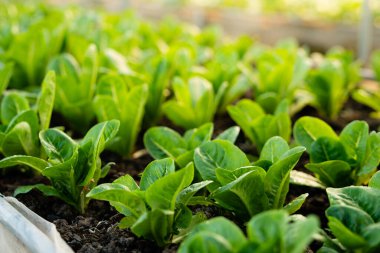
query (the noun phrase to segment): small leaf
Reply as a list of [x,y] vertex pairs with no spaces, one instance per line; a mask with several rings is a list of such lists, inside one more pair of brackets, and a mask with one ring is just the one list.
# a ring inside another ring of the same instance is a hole
[[350,165],[346,162],[338,160],[334,160],[332,161],[328,161],[320,163],[308,163],[305,167],[316,174],[318,179],[322,181],[326,186],[342,187],[343,186],[349,185],[352,180],[350,177],[351,173],[351,169]]
[[185,187],[189,186],[193,179],[194,175],[194,167],[192,163],[180,170],[163,177],[155,181],[146,191],[146,200],[152,209],[174,210],[177,198],[180,193]]
[[268,170],[265,179],[265,191],[269,201],[269,208],[282,208],[289,188],[290,172],[295,166],[299,160],[305,149],[304,147],[300,146],[291,149],[282,155],[277,162],[274,163]]
[[217,136],[215,139],[218,139],[230,141],[231,143],[235,143],[236,140],[240,132],[240,127],[236,126],[235,126],[227,129]]
[[35,157],[19,155],[15,155],[15,156],[6,157],[0,161],[0,168],[12,167],[18,165],[24,165],[28,166],[37,171],[41,173],[45,168],[49,166],[49,163],[42,159]]
[[55,80],[55,74],[53,71],[49,71],[45,77],[41,86],[41,93],[38,99],[37,104],[37,109],[40,121],[40,130],[44,130],[49,128],[50,122],[51,117],[53,109],[55,96],[55,89],[56,85]]
[[152,157],[156,159],[160,159],[169,157],[174,159],[186,151],[186,144],[182,137],[176,132],[166,127],[152,127],[145,133],[144,138],[144,144],[146,148]]
[[311,144],[315,141],[320,137],[328,137],[333,139],[337,139],[337,136],[331,127],[323,121],[317,118],[305,116],[296,121],[294,127],[293,132],[295,140],[300,144],[305,147],[310,154],[311,150]]
[[298,211],[302,206],[306,199],[309,195],[310,194],[306,193],[304,194],[303,194],[294,199],[284,207],[284,210],[288,212],[288,214],[292,214]]
[[175,172],[175,165],[173,159],[169,158],[164,158],[166,159],[156,160],[148,164],[143,173],[141,178],[140,183],[141,190],[146,190],[156,181],[161,178],[162,178],[167,175],[171,174]]
[[273,163],[277,162],[282,155],[289,150],[289,147],[286,141],[282,138],[278,136],[277,136],[270,138],[265,144],[260,154],[260,156],[259,160],[263,160],[270,161],[273,165]]

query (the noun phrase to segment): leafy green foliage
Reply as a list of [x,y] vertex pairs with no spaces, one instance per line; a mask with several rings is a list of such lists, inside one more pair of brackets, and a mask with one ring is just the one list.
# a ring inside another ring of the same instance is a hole
[[65,53],[55,57],[50,62],[48,68],[55,71],[57,76],[57,84],[55,109],[67,119],[69,124],[77,131],[84,132],[89,128],[90,124],[94,117],[94,112],[92,106],[92,102],[95,92],[96,82],[98,70],[98,54],[95,45],[90,45],[85,54],[81,67],[72,55]]
[[326,211],[326,215],[328,219],[328,225],[331,231],[338,241],[332,244],[333,241],[329,240],[330,244],[325,243],[320,252],[345,252],[349,251],[356,252],[377,252],[380,248],[380,241],[378,236],[380,224],[379,200],[380,194],[380,190],[377,188],[358,186],[351,186],[343,188],[337,189],[329,188],[328,187],[327,192],[331,206]]
[[[213,123],[207,123],[197,128],[191,129],[185,132],[183,136],[171,129],[166,127],[152,127],[144,134],[144,145],[152,157],[156,159],[160,159],[169,157],[175,160],[180,167],[183,167],[193,160],[194,150],[204,143],[211,140],[213,132]],[[239,127],[230,127],[215,138],[228,140],[234,143],[239,133]]]
[[305,146],[310,156],[310,163],[306,165],[306,168],[315,173],[318,178],[327,186],[341,187],[353,184],[359,185],[367,182],[375,171],[376,171],[380,161],[380,133],[376,132],[369,133],[369,128],[367,123],[363,121],[353,121],[345,127],[339,136],[335,134],[331,127],[321,120],[316,118],[306,116],[301,118],[295,123],[293,132],[296,141],[301,145]]
[[197,252],[204,253],[224,252],[228,253],[241,252],[257,252],[262,253],[266,252],[299,253],[304,252],[307,246],[311,243],[313,236],[317,234],[319,226],[318,218],[312,216],[308,217],[298,216],[289,216],[284,210],[270,210],[257,215],[250,220],[247,225],[247,238],[244,234],[235,224],[223,217],[214,218],[197,225],[181,245],[178,252],[183,253]]
[[359,64],[353,61],[352,53],[335,49],[334,51],[330,51],[317,68],[310,71],[309,75],[306,82],[307,83],[306,87],[312,97],[311,105],[315,107],[322,115],[331,119],[335,119],[338,115],[345,102],[346,102],[350,93],[355,86],[359,79]]
[[221,97],[214,93],[212,85],[206,79],[199,77],[191,77],[187,83],[183,80],[179,78],[175,78],[173,82],[173,88],[175,99],[166,102],[163,106],[163,111],[168,118],[177,125],[187,129],[195,128],[200,126],[205,123],[212,121],[217,108],[220,98]]
[[98,82],[96,93],[93,104],[94,110],[99,122],[115,119],[120,120],[120,129],[117,135],[108,143],[107,148],[123,156],[129,156],[133,150],[140,128],[144,113],[144,108],[147,97],[147,89],[146,85],[134,87],[128,90],[127,86],[121,78],[115,75],[106,75]]
[[299,49],[296,44],[294,47],[284,47],[278,46],[277,48],[265,50],[262,54],[259,55],[255,61],[257,64],[257,71],[253,73],[256,81],[254,86],[255,88],[255,101],[268,113],[273,114],[283,99],[286,99],[295,105],[297,98],[297,90],[302,87],[303,87],[305,79],[310,67],[305,51]]
[[163,246],[172,241],[175,234],[186,233],[186,229],[195,221],[200,220],[197,214],[193,216],[190,210],[187,206],[197,191],[208,185],[211,181],[204,181],[196,184],[190,185],[194,176],[194,167],[192,163],[188,164],[185,168],[175,171],[174,159],[169,158],[157,160],[150,163],[143,172],[139,187],[132,177],[128,175],[118,178],[112,183],[101,184],[90,191],[87,196],[91,198],[109,201],[117,210],[125,216],[120,223],[121,228],[130,228],[133,233],[144,238],[155,240],[159,246]]
[[275,111],[274,114],[267,114],[259,104],[251,100],[245,99],[241,99],[236,105],[228,107],[228,112],[230,116],[242,129],[246,137],[250,139],[252,143],[256,145],[257,149],[260,151],[268,139],[274,136],[280,136],[288,141],[291,133],[291,122],[288,110],[288,101],[284,100],[280,102]]
[[0,168],[11,167],[17,165],[25,165],[30,167],[37,171],[50,180],[51,185],[46,185],[40,184],[20,187],[15,191],[15,195],[22,193],[26,193],[33,189],[39,189],[44,195],[58,197],[74,207],[79,211],[83,213],[89,201],[85,196],[90,190],[96,186],[99,179],[107,174],[110,167],[110,163],[101,168],[100,154],[104,150],[105,146],[117,133],[119,127],[119,123],[116,119],[98,124],[91,128],[83,139],[79,143],[73,140],[63,132],[56,129],[48,129],[40,132],[39,137],[42,145],[47,155],[47,160],[31,156],[20,155],[10,156],[0,161]]
[[[229,142],[224,140],[216,140],[207,142],[203,144],[195,150],[194,158],[195,166],[203,180],[211,180],[214,182],[207,187],[211,193],[210,198],[214,199],[220,206],[233,211],[242,219],[246,220],[256,214],[269,209],[279,209],[283,208],[289,188],[290,171],[292,170],[300,158],[305,149],[304,147],[297,147],[290,149],[285,140],[280,137],[272,137],[264,146],[262,155],[258,161],[251,165],[247,157],[240,149]],[[294,213],[301,206],[307,195],[305,195],[300,199],[296,200],[298,204],[290,203],[291,207],[284,207]]]
[[15,91],[10,92],[5,95],[1,103],[1,123],[2,123],[0,131],[0,148],[1,152],[4,156],[21,155],[42,156],[42,154],[38,137],[39,132],[48,128],[49,126],[54,103],[55,91],[55,76],[54,72],[48,72],[42,84],[40,93],[37,101],[36,108],[31,108],[26,97],[19,92]]
[[64,18],[63,13],[58,12],[32,23],[27,30],[22,28],[20,33],[16,34],[13,38],[5,55],[7,60],[15,63],[14,74],[9,85],[13,88],[22,88],[26,86],[38,86],[43,80],[47,63],[51,58],[60,52],[63,42],[65,33]]
[[[377,82],[374,86],[372,82],[371,84],[373,85],[366,85],[366,83],[364,83],[363,87],[361,87],[352,93],[352,97],[357,101],[373,109],[375,112],[372,113],[371,116],[376,118],[380,118],[380,86]],[[376,79],[380,82],[380,51],[375,51],[377,52],[374,52],[371,58],[371,62],[372,68],[375,74]]]

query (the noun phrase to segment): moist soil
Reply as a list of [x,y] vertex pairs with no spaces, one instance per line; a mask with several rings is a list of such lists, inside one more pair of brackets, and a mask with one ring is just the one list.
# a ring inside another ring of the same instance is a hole
[[[128,230],[122,230],[117,227],[123,215],[117,213],[107,202],[92,200],[89,205],[85,214],[81,215],[74,209],[58,199],[50,197],[45,197],[39,192],[34,190],[29,193],[17,196],[20,201],[43,218],[55,224],[62,237],[75,252],[88,253],[100,252],[104,253],[131,252],[163,252],[168,253],[177,251],[178,245],[169,245],[164,248],[159,248],[154,242],[137,237]],[[137,146],[137,150],[132,159],[123,159],[109,152],[103,152],[102,159],[105,163],[111,161],[117,163],[111,169],[108,175],[100,182],[110,182],[127,173],[139,181],[139,175],[152,159],[143,149],[142,136],[140,136]],[[327,222],[324,213],[329,204],[325,190],[303,186],[291,185],[287,198],[288,202],[300,195],[307,192],[309,196],[302,207],[297,213],[305,215],[313,214],[319,217],[322,227],[326,228]],[[0,175],[0,193],[10,196],[18,186],[40,183],[48,183],[44,178],[24,169],[3,170]],[[377,130],[380,125],[380,121],[369,118],[370,109],[349,99],[337,120],[327,122],[339,133],[346,124],[354,120],[367,120],[371,130]],[[201,211],[209,218],[223,215],[234,221],[245,231],[244,224],[236,219],[233,214],[214,206],[195,206],[191,208],[194,213]],[[235,123],[226,115],[215,117],[215,136]],[[251,155],[257,156],[256,149],[241,134],[236,143],[242,150]],[[304,115],[319,116],[313,108],[307,107],[293,117],[293,123],[298,118]],[[308,162],[308,156],[304,155],[295,169],[307,172],[303,165]],[[306,252],[316,252],[321,246],[321,242],[313,242]],[[173,127],[168,120],[164,119],[158,124]]]

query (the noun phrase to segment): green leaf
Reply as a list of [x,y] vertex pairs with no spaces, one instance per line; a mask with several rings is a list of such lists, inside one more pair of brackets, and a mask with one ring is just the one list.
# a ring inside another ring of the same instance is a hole
[[323,189],[327,188],[322,183],[320,180],[309,174],[301,171],[293,170],[292,170],[290,174],[290,183],[292,184],[304,186],[313,187]]
[[[249,161],[245,154],[237,147],[229,141],[221,140],[216,140],[205,143],[195,150],[194,157],[194,162],[197,170],[200,174],[203,180],[211,180],[215,182],[217,181],[215,170],[217,168],[221,168],[229,170],[233,170],[237,168],[249,165]],[[217,185],[213,183],[214,184],[209,185],[210,189],[215,189]]]
[[206,123],[198,128],[192,129],[185,132],[184,137],[184,138],[187,143],[187,148],[188,150],[192,150],[196,148],[202,144],[207,141],[210,141],[212,136],[213,130],[214,128],[212,123]]
[[177,198],[180,193],[185,187],[189,186],[193,179],[194,175],[194,167],[192,163],[180,170],[170,174],[155,181],[146,191],[146,200],[149,205],[152,209],[174,210]]
[[264,110],[256,103],[250,100],[246,99],[242,99],[234,106],[228,106],[227,109],[230,116],[242,129],[244,133],[253,143],[257,143],[257,141],[256,137],[252,134],[251,127],[251,122],[261,116],[264,116],[265,114]]
[[182,137],[176,132],[166,127],[152,127],[145,133],[144,138],[144,144],[146,148],[153,158],[158,159],[169,157],[174,159],[183,153],[186,149],[186,143]]
[[36,189],[43,193],[45,197],[46,196],[51,196],[61,198],[61,197],[59,193],[54,187],[42,184],[37,184],[35,185],[21,186],[16,189],[13,195],[16,196],[20,194],[25,194],[29,192],[34,189]]
[[[217,189],[209,196],[214,199],[215,199],[218,204],[227,209],[234,211],[237,215],[243,219],[248,219],[254,215],[267,209],[268,209],[268,199],[265,193],[264,184],[265,174],[266,174],[264,170],[258,167],[256,169],[248,172],[232,182]],[[253,184],[256,187],[252,187]]]
[[230,141],[231,143],[235,143],[236,140],[240,132],[240,127],[236,126],[235,126],[227,129],[217,136],[215,139],[218,139]]
[[115,206],[118,211],[123,214],[127,216],[133,215],[136,218],[141,217],[139,216],[146,212],[146,207],[144,201],[141,197],[126,186],[118,183],[106,183],[97,186],[90,191],[86,196],[90,198],[101,200],[109,201],[111,205]]
[[68,160],[72,157],[74,153],[77,148],[77,144],[67,135],[61,131],[54,129],[46,129],[48,130],[41,131],[39,135],[40,135],[40,139],[41,143],[45,150],[49,158],[49,162],[54,164],[61,163]]
[[273,252],[285,252],[285,242],[284,238],[286,233],[287,216],[286,212],[282,211],[274,210],[261,213],[252,218],[247,225],[247,232],[250,243],[254,245],[255,252],[269,252],[269,248]]
[[371,132],[368,138],[366,150],[366,152],[363,161],[362,159],[361,167],[358,172],[359,177],[360,176],[365,176],[370,175],[375,171],[379,164],[380,160],[380,132]]
[[242,231],[232,222],[223,217],[218,217],[206,221],[199,224],[192,230],[190,234],[180,246],[178,253],[197,252],[235,252],[247,241]]
[[56,86],[55,79],[55,74],[53,71],[49,71],[45,77],[42,84],[41,89],[41,93],[38,99],[37,104],[37,109],[40,121],[40,130],[44,130],[49,128],[50,122],[51,117],[53,109],[55,96],[55,84]]
[[164,158],[166,159],[156,160],[148,164],[149,165],[145,168],[141,178],[140,183],[141,190],[146,190],[155,182],[159,179],[165,177],[163,176],[169,175],[175,172],[175,165],[173,159],[169,158]]
[[99,178],[94,178],[94,176],[100,168],[97,163],[98,160],[101,153],[104,149],[107,143],[114,137],[115,137],[119,129],[120,121],[116,120],[113,120],[99,123],[91,128],[83,139],[80,144],[80,149],[86,153],[88,168],[82,168],[82,170],[77,169],[76,172],[78,182],[81,182],[81,185],[87,185],[93,178],[95,181]]
[[49,166],[49,163],[39,158],[30,156],[19,155],[15,155],[15,156],[6,157],[0,161],[0,168],[12,167],[18,165],[24,165],[30,167],[35,170],[41,173],[45,168]]
[[306,199],[309,195],[310,194],[307,193],[303,194],[294,199],[283,208],[286,211],[290,214],[292,214],[298,211],[302,206]]
[[269,201],[269,208],[282,208],[285,201],[286,196],[289,189],[290,171],[295,167],[301,156],[305,150],[305,148],[301,146],[291,149],[283,154],[278,161],[273,164],[268,170],[266,174],[265,181],[265,191]]
[[380,171],[379,171],[375,173],[370,180],[368,186],[374,188],[380,189]]
[[1,69],[0,70],[0,94],[4,94],[3,93],[6,89],[11,78],[12,77],[14,64],[12,63],[8,63]]
[[286,232],[285,241],[286,248],[285,252],[294,253],[301,253],[305,252],[307,247],[313,240],[319,229],[319,221],[317,217],[313,216],[308,217],[300,220],[296,220],[292,223],[288,224],[288,228]]
[[317,118],[312,117],[308,116],[305,116],[296,121],[293,130],[294,137],[297,143],[298,143],[305,147],[310,154],[311,148],[312,143],[316,141],[319,137],[328,137],[333,139],[337,139],[337,136],[331,127],[323,121]]
[[289,147],[286,141],[282,138],[278,136],[277,136],[270,138],[265,144],[260,154],[260,156],[259,160],[263,160],[270,161],[273,165],[273,163],[277,162],[282,155],[289,150]]
[[4,125],[8,125],[14,117],[20,113],[21,112],[29,109],[29,105],[27,99],[23,96],[16,92],[11,92],[4,97],[1,103],[1,120]]
[[5,136],[2,142],[2,150],[4,155],[7,156],[22,154],[34,156],[38,156],[39,150],[37,139],[30,126],[27,122],[20,122],[11,129]]
[[345,148],[340,141],[332,138],[326,137],[319,137],[316,141],[312,143],[310,151],[310,161],[313,163],[318,163],[333,160],[337,160],[346,161],[348,160]]
[[133,178],[133,177],[127,174],[125,175],[120,177],[114,180],[113,183],[120,184],[126,186],[131,191],[140,190],[139,186],[137,184]]
[[183,189],[179,194],[176,202],[179,204],[187,205],[188,201],[194,196],[194,194],[211,183],[213,182],[209,180],[208,180],[193,184]]
[[[368,124],[364,121],[353,121],[344,128],[339,137],[342,144],[343,144],[347,154],[348,154],[348,157],[352,158],[360,164],[361,164],[365,156],[368,137],[369,135],[368,133],[369,129]],[[334,159],[329,159],[332,160]]]
[[326,186],[342,187],[348,185],[352,182],[351,176],[350,178],[351,173],[351,169],[350,165],[346,162],[338,160],[334,160],[332,161],[328,161],[320,163],[310,163],[305,166],[307,169],[315,173],[318,179],[322,181]]

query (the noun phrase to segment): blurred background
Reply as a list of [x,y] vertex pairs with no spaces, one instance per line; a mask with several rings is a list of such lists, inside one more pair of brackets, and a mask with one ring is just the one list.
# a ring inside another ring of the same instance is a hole
[[198,26],[217,25],[221,27],[226,34],[233,36],[247,34],[264,43],[273,44],[282,39],[291,37],[297,39],[301,44],[309,46],[314,51],[319,51],[323,52],[334,46],[342,46],[348,49],[355,51],[360,59],[366,60],[371,51],[380,47],[380,1],[376,0],[306,0],[302,1],[298,0],[210,0],[206,1],[200,0],[68,0],[48,0],[51,4],[60,5],[77,4],[87,7],[104,9],[117,12],[127,9],[132,9],[143,18],[154,20],[159,20],[171,16]]

